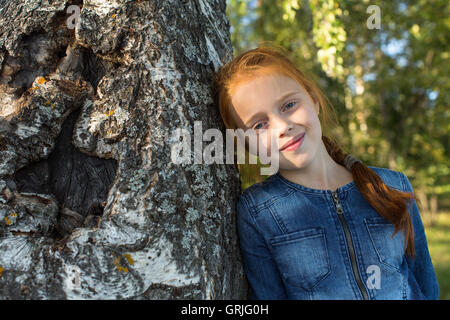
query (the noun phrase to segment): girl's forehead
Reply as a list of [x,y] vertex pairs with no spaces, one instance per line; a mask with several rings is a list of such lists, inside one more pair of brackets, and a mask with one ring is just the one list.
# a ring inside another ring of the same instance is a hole
[[231,97],[233,104],[238,105],[241,103],[247,104],[252,101],[259,102],[263,100],[267,100],[267,102],[272,102],[280,97],[286,92],[296,91],[303,92],[302,87],[293,79],[287,76],[275,74],[271,75],[264,75],[252,78],[246,81],[243,81],[236,85],[231,92]]
[[235,83],[233,87],[233,91],[235,91],[239,88],[243,86],[270,86],[278,89],[284,85],[289,84],[298,84],[295,80],[286,75],[278,73],[261,73],[263,74],[258,74],[243,76],[239,77]]

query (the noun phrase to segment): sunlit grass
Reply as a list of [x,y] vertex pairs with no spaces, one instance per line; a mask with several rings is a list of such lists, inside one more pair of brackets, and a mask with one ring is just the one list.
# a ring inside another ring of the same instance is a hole
[[450,211],[441,211],[437,216],[437,221],[433,226],[425,225],[425,231],[431,258],[434,266],[439,285],[439,299],[444,300],[450,300]]

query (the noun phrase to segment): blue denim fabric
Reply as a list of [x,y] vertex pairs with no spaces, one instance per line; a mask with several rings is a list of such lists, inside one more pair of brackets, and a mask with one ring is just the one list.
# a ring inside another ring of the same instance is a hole
[[[378,214],[363,197],[353,181],[338,188],[336,193],[343,210],[344,223],[339,218],[331,190],[312,189],[292,182],[281,176],[278,172],[261,183],[254,184],[244,191],[237,204],[237,223],[239,242],[244,268],[250,287],[250,299],[363,299],[365,290],[368,299],[438,299],[438,285],[428,248],[423,226],[416,202],[411,202],[408,207],[414,225],[416,257],[415,260],[404,254],[404,237],[401,231],[397,232],[393,238],[394,227],[389,221]],[[403,173],[384,168],[370,166],[388,186],[401,191],[412,192],[412,187],[408,179]],[[349,228],[347,238],[344,228],[345,223]]]

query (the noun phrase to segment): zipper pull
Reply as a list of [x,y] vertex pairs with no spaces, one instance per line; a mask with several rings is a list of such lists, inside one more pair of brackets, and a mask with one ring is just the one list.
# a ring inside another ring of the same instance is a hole
[[332,196],[335,203],[338,203],[338,196],[336,192],[334,191],[332,191]]
[[338,198],[337,192],[333,191],[332,190],[332,194],[336,207],[337,213],[341,215],[343,214],[343,210]]

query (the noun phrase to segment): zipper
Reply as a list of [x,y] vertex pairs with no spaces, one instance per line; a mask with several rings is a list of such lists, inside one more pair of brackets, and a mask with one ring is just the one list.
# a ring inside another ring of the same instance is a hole
[[338,195],[336,191],[331,191],[332,195],[336,208],[337,213],[340,221],[343,227],[347,243],[347,246],[350,257],[352,269],[354,275],[358,286],[364,299],[369,301],[369,296],[365,287],[362,281],[357,268],[356,261],[355,251],[348,226],[343,214],[343,210],[341,205],[339,201]]

